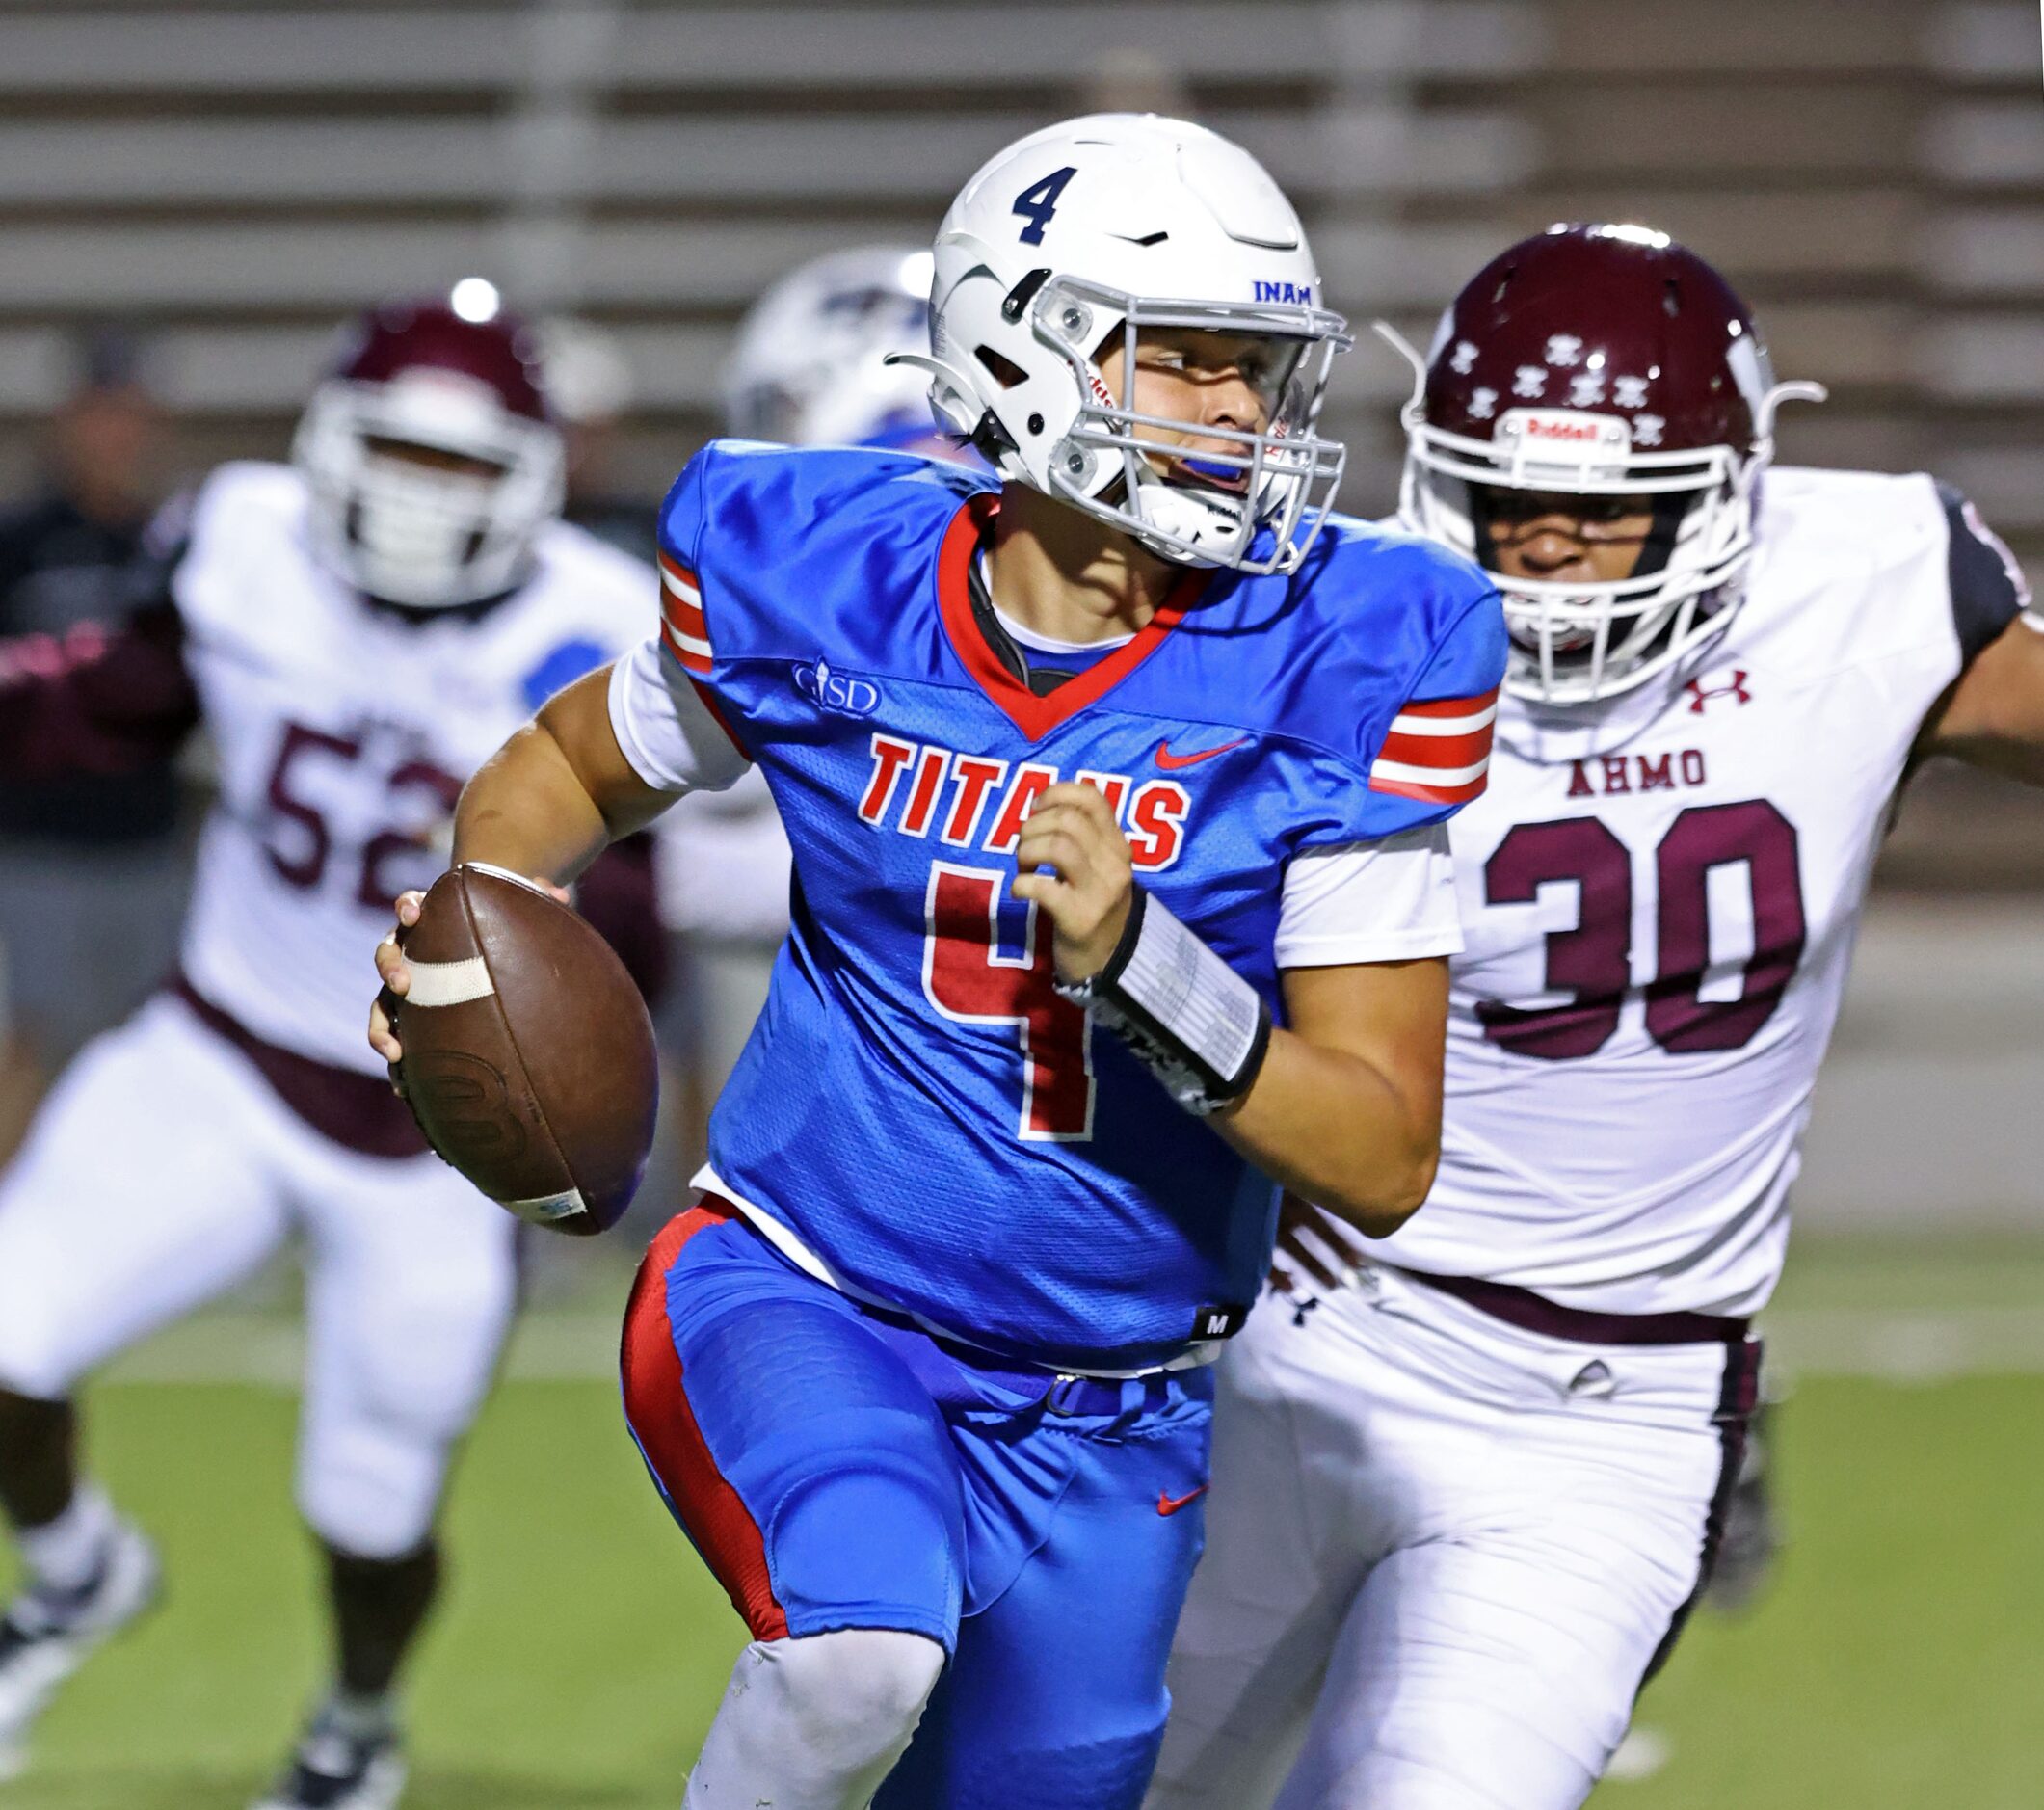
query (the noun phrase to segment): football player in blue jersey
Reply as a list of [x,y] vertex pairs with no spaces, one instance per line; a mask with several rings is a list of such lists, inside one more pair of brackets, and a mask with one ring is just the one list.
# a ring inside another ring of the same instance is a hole
[[[1497,594],[1473,565],[1417,538],[1327,518],[1343,453],[1315,431],[1330,359],[1345,344],[1288,201],[1248,154],[1196,125],[1102,115],[1042,131],[997,155],[965,188],[939,229],[932,301],[932,404],[995,476],[893,452],[714,442],[684,470],[662,512],[665,624],[641,651],[559,695],[467,787],[455,853],[559,880],[683,793],[764,769],[794,845],[793,922],[763,1014],[713,1116],[703,1197],[653,1242],[626,1315],[624,1385],[631,1429],[667,1502],[752,1630],[687,1790],[696,1810],[935,1806],[1103,1810],[1138,1804],[1165,1721],[1164,1653],[1201,1541],[1210,1390],[1205,1364],[1241,1322],[1268,1264],[1280,1183],[1381,1234],[1424,1198],[1437,1156],[1447,952],[1460,947],[1444,821],[1481,788],[1505,647]],[[393,938],[377,967],[400,998],[409,972]],[[401,1049],[378,1010],[371,1041],[394,1064]]]

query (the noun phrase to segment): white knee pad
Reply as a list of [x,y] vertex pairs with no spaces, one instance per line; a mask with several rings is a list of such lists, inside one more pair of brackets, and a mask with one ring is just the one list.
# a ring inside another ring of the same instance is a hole
[[[430,1158],[400,1165],[387,1179],[365,1173],[353,1192],[336,1185],[319,1202],[310,1266],[309,1356],[298,1473],[298,1503],[315,1533],[345,1552],[370,1558],[402,1557],[425,1539],[437,1515],[450,1458],[486,1397],[516,1302],[516,1268],[510,1218]],[[376,1212],[385,1202],[403,1205],[402,1212]]]
[[79,1370],[38,1302],[13,1299],[6,1289],[0,1286],[0,1390],[36,1400],[58,1401],[69,1396]]
[[862,1810],[907,1747],[945,1663],[942,1647],[922,1636],[888,1630],[848,1630],[752,1644],[739,1656],[727,1693],[689,1783],[684,1810],[751,1810],[763,1800],[782,1810]]
[[413,1553],[433,1531],[454,1442],[425,1435],[416,1430],[358,1421],[309,1425],[302,1444],[296,1489],[299,1509],[313,1532],[328,1545],[356,1557],[391,1560]]

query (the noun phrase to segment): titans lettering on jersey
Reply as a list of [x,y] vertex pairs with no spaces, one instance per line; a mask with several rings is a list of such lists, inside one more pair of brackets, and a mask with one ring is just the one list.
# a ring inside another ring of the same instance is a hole
[[1012,893],[1014,846],[1030,802],[1059,778],[1097,784],[1116,806],[1145,884],[1278,1007],[1273,947],[1285,865],[1299,852],[1369,839],[1439,819],[1479,788],[1503,646],[1494,595],[1480,573],[1426,544],[1348,521],[1330,526],[1294,578],[1191,575],[1142,634],[1044,698],[1000,665],[972,620],[969,568],[998,504],[984,478],[899,454],[781,449],[721,441],[684,471],[662,513],[666,651],[769,779],[794,849],[793,927],[761,1019],[711,1121],[711,1170],[733,1197],[791,1231],[844,1287],[996,1349],[1052,1363],[1126,1369],[1167,1360],[1208,1326],[1209,1312],[1252,1300],[1271,1244],[1275,1190],[1054,990],[1049,932]]

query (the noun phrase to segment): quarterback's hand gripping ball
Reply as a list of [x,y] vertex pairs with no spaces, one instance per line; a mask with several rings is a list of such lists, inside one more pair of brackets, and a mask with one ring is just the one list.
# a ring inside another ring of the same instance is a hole
[[402,997],[386,990],[383,1004],[403,1051],[397,1078],[424,1133],[436,1151],[486,1194],[523,1219],[571,1235],[591,1236],[615,1224],[634,1195],[650,1151],[657,1106],[658,1076],[653,1031],[639,991],[614,951],[577,913],[536,883],[487,864],[464,863],[438,878],[419,906],[415,922],[398,932],[405,984]]

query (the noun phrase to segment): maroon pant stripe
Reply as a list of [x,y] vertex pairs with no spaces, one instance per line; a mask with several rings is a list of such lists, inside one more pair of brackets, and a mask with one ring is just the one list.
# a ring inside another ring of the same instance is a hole
[[1756,1338],[1727,1345],[1724,1376],[1713,1420],[1718,1431],[1721,1453],[1720,1471],[1706,1519],[1695,1586],[1676,1610],[1642,1677],[1642,1690],[1667,1662],[1690,1615],[1709,1584],[1715,1565],[1729,1509],[1739,1477],[1751,1417],[1758,1402],[1763,1342]]

